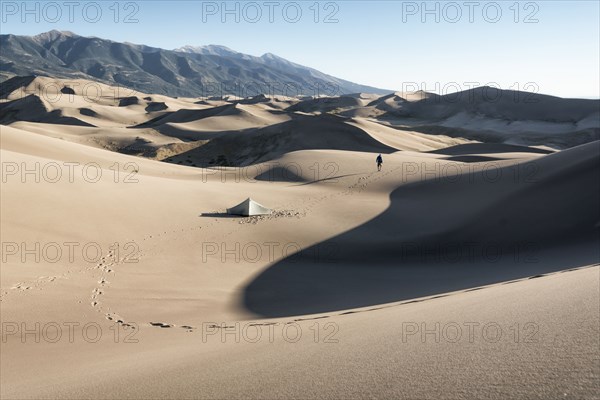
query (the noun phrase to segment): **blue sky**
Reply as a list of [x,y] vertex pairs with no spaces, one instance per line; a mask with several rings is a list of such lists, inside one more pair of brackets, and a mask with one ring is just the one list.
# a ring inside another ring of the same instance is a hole
[[94,36],[170,49],[186,45],[220,44],[244,53],[259,55],[269,52],[338,77],[359,83],[393,90],[416,89],[447,93],[489,83],[502,88],[533,91],[567,97],[600,97],[600,33],[599,26],[600,10],[598,1],[467,1],[445,2],[375,1],[273,1],[239,2],[185,1],[117,1],[76,2],[68,6],[66,1],[42,2],[3,1],[1,5],[2,33],[32,35],[53,29],[72,31],[81,35]]

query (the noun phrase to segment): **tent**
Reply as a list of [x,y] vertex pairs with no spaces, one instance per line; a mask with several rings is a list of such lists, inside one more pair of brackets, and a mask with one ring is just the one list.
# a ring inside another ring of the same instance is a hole
[[269,209],[256,202],[250,198],[248,198],[241,203],[236,206],[227,209],[228,214],[236,215],[249,216],[270,214],[273,211]]

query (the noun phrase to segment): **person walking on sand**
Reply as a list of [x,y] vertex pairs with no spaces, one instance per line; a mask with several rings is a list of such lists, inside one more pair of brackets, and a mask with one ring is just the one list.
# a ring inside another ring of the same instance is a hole
[[380,153],[376,159],[377,167],[378,171],[381,171],[382,166],[383,162],[383,160],[381,155]]

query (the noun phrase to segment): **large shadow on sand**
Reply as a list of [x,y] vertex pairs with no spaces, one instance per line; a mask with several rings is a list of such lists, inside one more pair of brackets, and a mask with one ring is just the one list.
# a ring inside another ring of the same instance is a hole
[[462,182],[431,180],[402,186],[391,193],[391,205],[386,211],[363,225],[287,257],[271,266],[246,286],[242,303],[248,310],[265,317],[294,316],[334,311],[399,301],[539,275],[600,262],[598,226],[600,219],[600,162],[597,142],[594,147],[555,154],[533,161],[536,172],[534,179],[515,178],[513,171],[506,168],[500,169],[501,178],[493,181],[478,173],[464,174]]

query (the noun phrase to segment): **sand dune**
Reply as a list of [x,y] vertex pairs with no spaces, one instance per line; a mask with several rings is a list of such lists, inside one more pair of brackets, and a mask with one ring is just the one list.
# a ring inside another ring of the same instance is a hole
[[[246,288],[245,305],[267,317],[321,312],[407,299],[437,291],[449,291],[552,271],[561,266],[548,259],[518,266],[515,260],[526,255],[526,250],[539,257],[545,248],[582,240],[592,247],[579,255],[585,263],[594,263],[600,253],[594,245],[599,239],[600,216],[598,183],[600,179],[599,141],[521,164],[496,163],[496,167],[464,168],[472,172],[456,175],[452,173],[402,186],[391,193],[389,208],[372,220],[356,229],[331,238],[272,266]],[[411,176],[422,178],[435,169],[435,163],[411,164]],[[461,265],[460,281],[445,275],[456,265]],[[485,256],[487,250],[493,252],[495,260],[494,268],[486,267]],[[431,275],[446,277],[433,288],[427,277]],[[456,172],[460,167],[445,165],[446,161],[436,161],[437,166]],[[326,260],[314,260],[319,250],[326,252]],[[416,270],[416,265],[430,265],[421,271]],[[477,198],[478,202],[467,202],[468,198]]]
[[422,116],[427,119],[447,118],[462,112],[466,112],[484,115],[491,118],[511,120],[519,120],[566,122],[577,121],[598,113],[598,100],[566,99],[534,93],[530,93],[499,89],[491,87],[480,87],[442,96],[427,96],[419,101],[407,103],[410,107],[400,110],[413,116]]
[[184,109],[161,115],[143,124],[136,126],[141,128],[146,127],[152,127],[157,125],[171,122],[184,123],[198,120],[210,117],[222,115],[237,115],[241,114],[241,111],[237,109],[235,105],[231,104],[213,108],[192,110],[190,109]]
[[[497,119],[506,110],[520,110],[519,106],[505,99],[514,93],[502,92],[501,101],[486,103],[483,89],[475,92],[466,100],[468,92],[464,92],[458,101],[425,92],[403,93],[382,96],[359,94],[336,97],[320,97],[301,101],[290,97],[259,95],[249,99],[231,98],[216,101],[167,97],[133,92],[125,88],[113,87],[82,80],[60,80],[42,77],[13,78],[3,87],[0,119],[5,124],[18,123],[20,128],[63,138],[116,151],[195,166],[221,164],[231,161],[232,165],[239,165],[244,154],[233,154],[225,148],[238,137],[240,131],[264,137],[275,134],[276,140],[265,148],[259,142],[243,150],[251,155],[250,162],[259,162],[285,153],[302,149],[333,148],[329,144],[303,143],[281,147],[277,142],[282,140],[276,132],[296,129],[294,120],[302,121],[300,130],[309,125],[307,117],[321,114],[345,116],[348,124],[356,126],[378,141],[398,150],[431,151],[472,141],[501,142],[522,146],[532,144],[563,148],[597,140],[600,127],[597,116],[592,111],[594,101],[580,102],[543,96],[528,109],[532,112],[520,111],[512,117],[522,119],[509,121]],[[63,127],[46,127],[42,132],[34,126],[23,126],[24,121],[61,125],[118,129],[118,135],[104,134],[104,130],[81,129],[80,135],[62,135]],[[534,121],[545,106],[562,108],[555,121]],[[491,161],[494,157],[473,154],[467,158],[454,158],[455,161],[474,162]],[[431,126],[431,119],[443,111],[445,119]],[[428,120],[414,120],[420,109],[427,113]],[[469,114],[483,106],[484,115]],[[402,113],[412,116],[407,120],[398,119]],[[131,127],[136,133],[124,132]],[[87,137],[80,141],[77,136]]]
[[[89,102],[77,86],[46,78],[21,78],[1,88],[0,120],[2,170],[1,203],[3,252],[0,273],[0,320],[17,331],[3,333],[0,384],[1,398],[357,398],[504,399],[593,398],[598,391],[598,302],[600,203],[600,141],[594,141],[560,151],[491,141],[478,143],[456,132],[423,134],[424,121],[374,117],[378,112],[418,104],[436,97],[425,93],[398,94],[385,98],[360,94],[322,101],[263,96],[245,100],[176,99],[141,93],[108,96]],[[224,211],[249,197],[274,210],[271,215],[238,219]],[[71,342],[67,331],[53,344],[48,339],[49,331],[40,332],[40,344],[19,329],[76,322]],[[51,82],[65,97],[55,102],[32,92]],[[539,135],[540,145],[549,146],[573,132]],[[100,328],[102,335],[91,344],[86,323]],[[58,260],[41,250],[58,245],[63,251]],[[68,119],[47,119],[54,111],[61,118],[74,118],[94,126],[81,126]],[[92,245],[98,256],[86,257],[80,249]],[[594,121],[587,117],[576,122],[593,130]],[[77,243],[73,260],[63,244]],[[377,171],[374,158],[383,154],[383,171]],[[39,244],[39,259],[26,251]],[[581,108],[566,111],[585,115]],[[547,105],[563,104],[548,98]]]
[[496,89],[489,87],[483,87],[447,95],[427,97],[419,101],[403,103],[391,108],[379,118],[397,126],[409,125],[414,130],[430,134],[441,134],[487,142],[501,142],[522,145],[548,145],[559,149],[571,147],[600,139],[600,113],[598,109],[598,100],[568,99],[530,93]]
[[59,109],[55,109],[49,103],[38,96],[32,94],[24,98],[2,103],[0,103],[0,122],[4,124],[9,124],[16,121],[41,122],[46,123],[52,123],[66,125],[72,125],[93,127],[93,125],[75,117],[71,117],[67,115]]
[[421,151],[426,151],[434,149],[447,148],[454,145],[461,145],[467,141],[461,138],[452,138],[447,136],[439,135],[435,136],[422,134],[418,132],[402,131],[375,122],[370,120],[360,119],[353,119],[347,123],[365,130],[371,136],[380,142],[393,147],[398,150]]
[[216,138],[205,145],[196,149],[190,154],[185,154],[205,166],[211,164],[237,166],[243,166],[275,159],[286,153],[307,149],[335,149],[370,152],[375,153],[379,152],[390,153],[398,150],[374,139],[362,130],[345,123],[343,119],[331,115],[317,116],[298,116],[289,121],[269,126],[265,128],[245,131],[230,134]]
[[518,146],[514,145],[502,144],[472,143],[474,144],[464,144],[431,151],[431,153],[449,155],[485,154],[496,153],[515,153],[520,152],[529,153],[548,154],[552,151],[533,147]]
[[302,101],[294,105],[290,106],[287,110],[292,112],[299,111],[306,113],[319,112],[325,112],[342,109],[359,107],[365,105],[365,102],[359,98],[351,96],[342,96],[338,97],[323,97],[312,99]]

